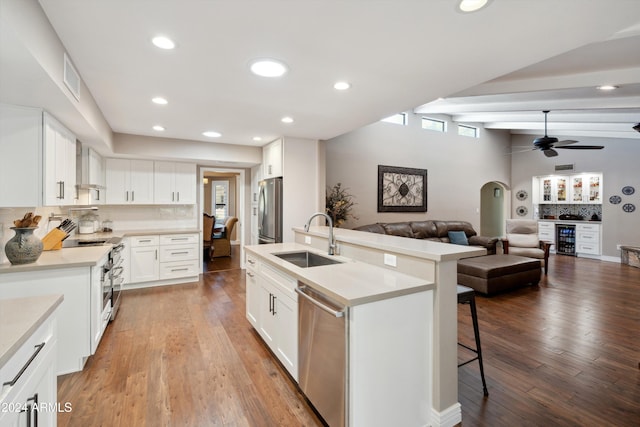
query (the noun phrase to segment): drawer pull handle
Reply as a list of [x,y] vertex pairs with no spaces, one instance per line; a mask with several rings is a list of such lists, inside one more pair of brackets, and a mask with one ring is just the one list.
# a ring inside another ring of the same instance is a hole
[[189,239],[188,237],[185,237],[181,238],[171,238],[172,241],[185,241]]
[[181,251],[179,252],[172,252],[171,255],[175,255],[186,254],[190,253],[187,251]]
[[11,386],[15,385],[15,384],[33,361],[45,345],[45,342],[42,343],[35,346],[35,350],[31,357],[30,358],[16,375],[11,381],[3,383],[3,387],[7,385]]
[[183,271],[187,271],[190,269],[186,268],[175,268],[171,270],[172,272]]

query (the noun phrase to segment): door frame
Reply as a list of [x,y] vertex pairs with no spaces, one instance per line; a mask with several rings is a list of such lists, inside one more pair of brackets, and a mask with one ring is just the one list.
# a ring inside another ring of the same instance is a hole
[[246,230],[245,229],[245,214],[246,210],[245,201],[245,196],[246,190],[245,181],[246,169],[240,169],[228,168],[209,166],[200,166],[198,175],[199,179],[198,184],[199,193],[198,202],[198,221],[200,233],[200,248],[199,252],[201,269],[203,270],[203,222],[204,194],[204,176],[206,172],[229,173],[236,174],[237,208],[237,213],[238,221],[236,224],[236,233],[240,248],[240,268],[245,268],[244,257],[244,251]]

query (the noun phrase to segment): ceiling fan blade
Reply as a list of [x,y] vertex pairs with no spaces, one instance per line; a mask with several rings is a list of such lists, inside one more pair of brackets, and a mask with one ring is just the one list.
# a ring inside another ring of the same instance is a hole
[[516,147],[512,147],[515,148],[525,148],[525,149],[514,151],[512,151],[508,153],[505,154],[508,155],[520,153],[534,151],[537,149],[535,148],[534,148]]
[[579,141],[573,140],[562,140],[555,144],[554,143],[554,147],[559,148],[557,147],[568,145],[577,143]]
[[549,149],[542,150],[545,156],[548,157],[553,157],[558,156],[558,152],[553,149],[549,148]]
[[588,145],[587,145],[580,145],[576,146],[557,146],[554,148],[567,149],[585,150],[602,149],[604,148],[604,146]]

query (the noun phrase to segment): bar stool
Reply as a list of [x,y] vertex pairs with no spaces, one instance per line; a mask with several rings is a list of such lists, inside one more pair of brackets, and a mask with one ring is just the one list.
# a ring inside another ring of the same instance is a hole
[[459,304],[469,304],[470,306],[476,345],[475,349],[458,342],[459,345],[475,353],[476,357],[470,359],[462,363],[458,364],[458,368],[478,359],[483,387],[484,396],[488,396],[488,392],[485,379],[483,365],[482,354],[480,340],[476,306],[475,301],[475,291],[471,288],[457,284],[457,298]]

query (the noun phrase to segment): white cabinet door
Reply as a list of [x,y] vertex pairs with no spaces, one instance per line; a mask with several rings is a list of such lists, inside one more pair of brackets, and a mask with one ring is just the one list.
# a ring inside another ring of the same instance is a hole
[[276,352],[279,358],[296,381],[298,377],[298,302],[292,299],[279,292],[276,292],[275,309],[277,321],[278,334]]
[[130,181],[131,185],[131,203],[136,204],[152,204],[154,195],[154,166],[153,161],[139,160],[131,160],[131,177]]
[[0,104],[0,183],[0,207],[32,207],[42,205],[43,168],[42,163],[42,110],[38,109]]
[[275,348],[275,343],[277,331],[277,320],[274,313],[274,299],[275,297],[272,286],[265,280],[261,277],[259,281],[260,289],[260,296],[259,327],[258,331],[267,344],[273,349]]
[[176,199],[176,203],[183,204],[196,204],[196,186],[197,182],[196,169],[196,165],[187,163],[175,163],[175,191],[177,195]]
[[76,143],[75,136],[51,116],[44,113],[44,204],[48,206],[61,206],[74,204],[76,191],[75,189],[76,181]]
[[283,177],[283,139],[278,139],[263,147],[263,175],[265,179],[276,177]]
[[154,162],[145,160],[113,159],[114,158],[106,159],[106,202],[109,204],[152,204],[154,195]]
[[156,161],[154,164],[154,202],[157,204],[170,204],[175,203],[175,168],[173,162],[162,162]]
[[130,281],[133,283],[152,281],[159,279],[159,265],[158,246],[144,246],[142,247],[132,247],[130,250]]
[[196,197],[196,165],[189,163],[159,162],[155,162],[154,169],[155,204],[194,204]]

